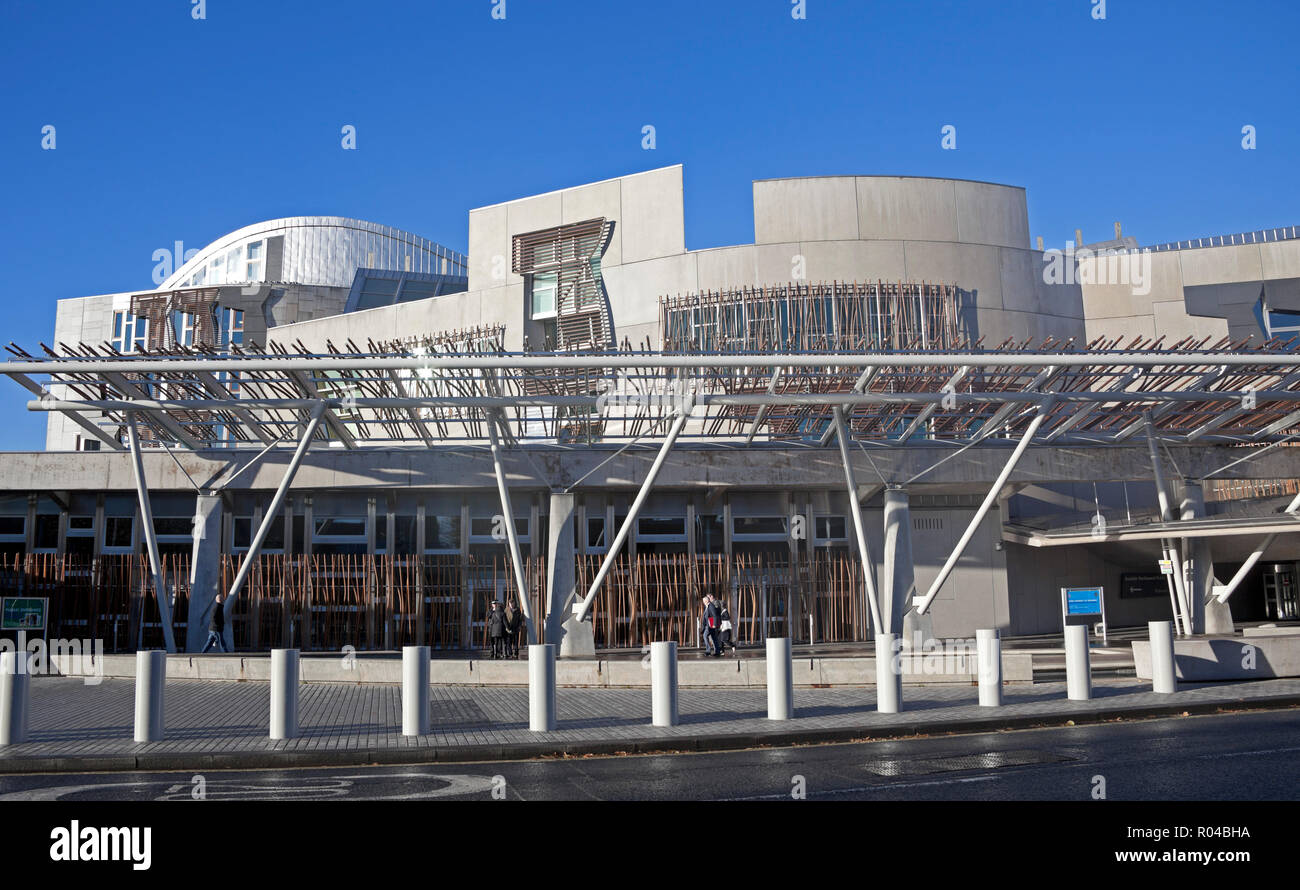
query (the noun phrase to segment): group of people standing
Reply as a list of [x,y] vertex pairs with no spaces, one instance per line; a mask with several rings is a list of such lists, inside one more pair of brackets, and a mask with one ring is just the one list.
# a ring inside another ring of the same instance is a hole
[[728,648],[734,651],[737,647],[734,641],[733,627],[730,613],[725,603],[711,594],[704,594],[703,599],[704,610],[701,625],[701,635],[707,657],[721,657]]
[[501,602],[493,600],[487,618],[487,627],[491,648],[491,658],[518,658],[520,633],[525,625],[523,614],[512,598],[503,608]]

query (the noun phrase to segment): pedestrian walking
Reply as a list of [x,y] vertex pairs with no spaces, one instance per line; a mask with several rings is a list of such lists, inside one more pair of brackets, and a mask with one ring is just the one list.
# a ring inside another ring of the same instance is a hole
[[719,634],[720,628],[720,613],[716,602],[711,594],[706,594],[703,599],[704,605],[704,612],[702,628],[705,644],[706,656],[721,657],[722,652]]
[[494,600],[491,604],[487,620],[488,635],[491,646],[491,659],[503,657],[506,633],[506,619],[500,603]]
[[507,604],[505,612],[506,626],[506,635],[505,639],[506,657],[518,659],[520,646],[520,632],[525,624],[523,614],[512,598]]
[[209,636],[201,654],[206,652],[215,645],[224,653],[229,652],[224,641],[225,618],[224,599],[223,595],[218,594],[214,601],[213,609],[209,624]]
[[731,616],[725,601],[719,599],[720,637],[723,653],[729,648],[734,652],[737,648],[734,639],[736,635],[734,630]]

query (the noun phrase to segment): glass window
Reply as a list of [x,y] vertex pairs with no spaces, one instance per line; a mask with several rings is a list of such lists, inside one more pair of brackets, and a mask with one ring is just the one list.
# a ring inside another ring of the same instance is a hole
[[701,553],[723,553],[725,548],[723,516],[716,514],[696,514],[696,552]]
[[785,517],[772,517],[733,517],[733,535],[759,535],[767,537],[776,536],[783,537],[786,533],[786,525],[787,521]]
[[816,538],[824,540],[843,540],[847,539],[845,516],[817,516],[816,521]]
[[659,538],[668,537],[685,540],[685,518],[677,518],[643,517],[638,519],[638,538]]
[[[471,523],[471,538],[498,540],[497,534],[501,535],[500,540],[505,540],[505,532],[504,525],[499,524],[496,518],[490,517],[486,518],[472,518]],[[521,540],[528,540],[529,524],[529,519],[525,517],[516,517],[514,521],[517,537]]]
[[119,311],[114,313],[113,336],[113,345],[121,353],[128,354],[144,348],[147,341],[148,320],[144,318],[137,318],[129,311]]
[[364,517],[335,517],[315,520],[315,534],[319,536],[365,536],[366,521]]
[[105,524],[104,539],[103,548],[128,549],[132,546],[133,517],[106,517]]
[[425,551],[444,550],[460,550],[460,516],[432,515],[425,516],[425,536],[424,547]]
[[587,546],[590,548],[597,548],[604,549],[607,545],[605,531],[605,519],[603,516],[595,517],[589,515],[587,519]]
[[73,516],[69,518],[68,528],[70,532],[74,533],[79,531],[88,532],[93,531],[94,521],[92,516]]
[[189,517],[154,517],[153,524],[157,535],[192,537],[193,520]]
[[178,311],[173,311],[172,318],[173,331],[177,345],[190,346],[194,345],[195,321],[195,314]]
[[416,517],[412,515],[396,515],[394,519],[394,532],[395,540],[393,544],[393,552],[400,555],[408,555],[415,552],[416,536]]
[[239,280],[243,260],[243,251],[242,247],[236,247],[226,253],[225,266],[226,281],[229,283]]
[[221,329],[217,331],[217,342],[224,346],[243,346],[243,309],[218,309],[217,316]]
[[530,310],[532,319],[538,319],[554,317],[556,313],[556,297],[558,281],[558,272],[533,274],[530,278]]
[[34,539],[34,548],[53,551],[58,545],[58,538],[59,516],[55,514],[41,514],[36,517],[36,523]]
[[25,516],[0,516],[0,535],[9,536],[23,537],[25,533]]

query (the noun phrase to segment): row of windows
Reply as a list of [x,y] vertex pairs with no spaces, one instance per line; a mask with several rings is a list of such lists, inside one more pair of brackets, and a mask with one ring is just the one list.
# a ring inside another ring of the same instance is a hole
[[[367,553],[367,520],[364,515],[313,519],[312,551],[322,553]],[[461,546],[461,518],[453,515],[426,515],[421,553],[457,553]],[[784,541],[791,534],[788,517],[733,517],[733,541]],[[644,543],[686,543],[687,537],[685,517],[638,517],[637,540]],[[134,517],[105,516],[103,546],[106,551],[129,550],[133,547]],[[723,517],[715,514],[696,516],[696,547],[702,552],[721,552],[723,545]],[[70,515],[66,532],[68,553],[93,550],[94,516]],[[192,521],[190,517],[154,517],[154,528],[161,544],[175,544],[191,542]],[[416,552],[417,516],[394,515],[392,553],[409,554]],[[499,518],[477,517],[470,519],[470,544],[501,544],[507,534]],[[36,517],[33,545],[36,550],[56,550],[58,545],[59,514],[41,514]],[[606,549],[614,534],[607,534],[605,515],[587,517],[585,550],[598,552]],[[816,516],[816,539],[821,542],[846,540],[846,518],[841,516]],[[25,541],[25,516],[0,516],[0,543]],[[236,516],[233,520],[233,550],[248,550],[254,530],[252,516]],[[285,551],[285,523],[273,522],[261,547],[266,552]],[[387,520],[381,513],[375,524],[375,553],[390,553]],[[293,549],[302,551],[304,516],[292,516]],[[532,543],[528,518],[515,518],[516,537],[522,545]],[[574,548],[581,546],[580,530],[574,525]],[[615,515],[615,528],[620,527],[626,516]]]
[[212,257],[207,264],[200,268],[177,286],[181,287],[193,287],[261,281],[263,277],[265,242],[260,240],[231,248],[222,255]]
[[[114,312],[112,343],[117,350],[125,355],[146,349],[148,341],[148,319],[135,316],[129,309]],[[227,348],[233,345],[242,345],[244,341],[244,310],[217,306],[215,312],[217,346]],[[196,319],[193,313],[174,311],[171,322],[176,345],[195,346]]]

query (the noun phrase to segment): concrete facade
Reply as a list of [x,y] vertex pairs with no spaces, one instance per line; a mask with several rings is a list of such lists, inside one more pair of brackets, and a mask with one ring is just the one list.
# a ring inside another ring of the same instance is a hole
[[[196,271],[260,237],[268,246],[264,267],[295,276],[292,281],[221,285],[220,305],[243,310],[246,339],[310,351],[501,325],[507,352],[536,348],[540,322],[530,316],[528,276],[512,270],[516,237],[601,218],[612,225],[598,263],[614,339],[635,348],[661,348],[660,298],[709,291],[835,281],[927,282],[956,286],[966,335],[988,347],[1013,343],[1164,337],[1164,342],[1249,336],[1261,298],[1267,310],[1300,310],[1300,239],[1122,254],[1143,273],[1134,281],[1110,256],[1068,257],[1032,248],[1025,189],[992,183],[899,176],[833,176],[764,180],[753,183],[754,243],[697,250],[686,247],[683,167],[671,166],[469,210],[467,257],[398,231],[331,217],[261,223],[220,239],[176,272],[165,286],[196,286]],[[1159,554],[1155,544],[1095,544],[1043,551],[1004,539],[1004,528],[1016,522],[1085,522],[1094,507],[1149,514],[1154,505],[1150,463],[1141,448],[1057,448],[1031,447],[935,600],[931,627],[938,636],[964,636],[991,626],[1012,634],[1059,632],[1061,586],[1103,584],[1113,627],[1169,617],[1167,598],[1120,596],[1125,576],[1152,571]],[[752,449],[679,449],[670,454],[642,518],[680,523],[681,533],[630,536],[631,553],[763,552],[806,557],[822,548],[856,552],[838,450],[765,446]],[[501,549],[470,529],[500,511],[491,462],[481,448],[312,449],[284,506],[284,553],[343,546],[373,555],[409,520],[417,552],[469,554]],[[902,493],[884,494],[952,452],[913,447],[852,454],[878,590],[889,600],[886,620],[897,632],[908,597],[932,584],[1006,458],[1005,449],[973,450],[945,463]],[[506,471],[517,518],[527,526],[523,553],[548,557],[547,616],[536,616],[550,642],[560,637],[576,584],[572,561],[556,564],[574,538],[582,555],[603,552],[585,540],[591,520],[601,520],[608,541],[654,452],[592,447],[507,454]],[[125,543],[110,544],[106,524],[135,516],[129,458],[118,454],[58,454],[77,447],[80,428],[51,413],[46,454],[10,454],[0,478],[0,516],[26,516],[23,547],[52,553],[89,545],[95,553],[141,547],[138,519]],[[144,455],[157,518],[174,519],[196,515],[191,482],[206,487],[243,466],[249,453]],[[467,291],[344,313],[352,272],[364,265],[468,275]],[[219,529],[221,553],[236,552],[281,478],[288,455],[272,453],[203,513]],[[55,341],[99,343],[112,337],[114,312],[131,305],[131,293],[60,301]],[[1216,576],[1214,560],[1242,560],[1255,541],[1221,538],[1195,547],[1198,589],[1208,590]],[[1170,448],[1187,480],[1217,469],[1237,456],[1226,447]],[[1296,462],[1282,449],[1222,475],[1222,479],[1294,479]],[[777,523],[802,516],[815,531],[804,540],[780,531],[745,536],[744,521]],[[365,530],[346,542],[315,532],[313,520],[341,517]],[[1300,546],[1284,534],[1265,561],[1300,558]],[[430,549],[426,529],[455,520],[457,532]],[[720,540],[704,545],[698,529],[715,522]],[[92,532],[70,526],[90,516]],[[1196,508],[1213,515],[1222,504]]]

